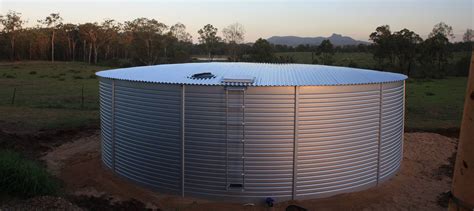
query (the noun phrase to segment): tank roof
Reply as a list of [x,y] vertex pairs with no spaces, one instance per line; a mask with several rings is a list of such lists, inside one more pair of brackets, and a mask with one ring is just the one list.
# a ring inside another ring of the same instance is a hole
[[196,85],[256,86],[319,86],[342,85],[371,84],[402,81],[408,78],[402,74],[363,69],[344,67],[318,65],[298,64],[280,64],[258,63],[212,62],[214,63],[197,63],[169,64],[116,69],[97,72],[96,75],[103,78],[154,83]]

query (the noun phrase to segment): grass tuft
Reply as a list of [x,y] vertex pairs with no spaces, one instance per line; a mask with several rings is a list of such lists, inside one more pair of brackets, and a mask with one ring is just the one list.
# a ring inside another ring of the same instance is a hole
[[59,189],[59,185],[55,179],[42,167],[38,164],[23,157],[18,153],[8,150],[0,150],[0,193],[20,197],[29,197],[41,195],[56,195]]

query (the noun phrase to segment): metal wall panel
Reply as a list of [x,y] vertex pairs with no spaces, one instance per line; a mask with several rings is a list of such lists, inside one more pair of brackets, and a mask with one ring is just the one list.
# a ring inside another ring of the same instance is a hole
[[181,87],[174,85],[166,85],[120,81],[115,81],[115,170],[118,174],[156,189],[172,192],[179,192],[181,188],[181,134],[180,130],[181,126],[180,122],[181,116]]
[[[118,174],[151,188],[191,196],[246,201],[256,201],[271,197],[281,200],[323,197],[368,188],[391,177],[400,166],[402,155],[404,82],[367,85],[343,86],[261,87],[246,87],[241,97],[237,87],[232,87],[232,94],[222,86],[186,86],[184,93],[182,86],[100,79],[100,98],[102,141],[102,157],[104,164]],[[242,183],[240,188],[228,187],[235,183]],[[240,110],[229,111],[240,106]],[[230,127],[236,123],[242,125]]]
[[377,164],[380,98],[380,85],[358,85],[357,86],[305,87],[299,87],[298,143],[296,189],[296,198],[306,198],[323,197],[375,185],[377,181]]
[[185,101],[185,154],[184,191],[185,195],[204,196],[212,197],[226,194],[226,182],[225,141],[225,94],[224,87],[196,86],[186,86]]
[[379,180],[383,181],[387,179],[392,175],[396,173],[400,166],[403,155],[402,156],[403,132],[403,124],[404,120],[403,117],[404,107],[403,103],[404,99],[404,82],[398,82],[394,83],[382,84],[383,89],[382,112],[381,131],[382,139],[381,137],[380,156]]
[[113,81],[109,79],[101,78],[99,84],[100,108],[101,130],[101,140],[102,161],[108,168],[112,168],[112,120],[113,116],[112,111],[112,91]]
[[245,103],[245,189],[244,194],[247,197],[258,198],[273,197],[280,201],[283,200],[291,199],[293,187],[293,155],[294,133],[295,87],[249,87],[246,94]]
[[[226,138],[233,140],[239,137],[226,137],[226,125],[226,100],[224,87],[202,87],[186,88],[185,143],[185,195],[216,197],[227,197],[227,199],[243,199],[250,200],[271,197],[286,199],[291,198],[292,188],[292,181],[294,106],[294,87],[280,87],[276,88],[250,87],[245,91],[245,118],[232,123],[244,121],[244,150],[243,154],[237,149],[243,145],[232,142],[226,143]],[[229,170],[225,171],[228,165],[244,167],[242,188],[231,188],[229,184],[238,182]],[[229,94],[229,103],[236,105],[238,100],[235,94]],[[235,163],[238,159],[231,157],[236,154],[244,156],[243,163]],[[231,132],[227,136],[237,135],[236,129]],[[226,152],[229,153],[228,162],[226,166]]]

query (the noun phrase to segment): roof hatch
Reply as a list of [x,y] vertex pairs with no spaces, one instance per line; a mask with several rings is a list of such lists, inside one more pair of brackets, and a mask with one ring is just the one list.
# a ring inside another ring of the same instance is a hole
[[210,72],[203,72],[201,73],[196,73],[189,77],[189,78],[194,79],[209,79],[217,77]]

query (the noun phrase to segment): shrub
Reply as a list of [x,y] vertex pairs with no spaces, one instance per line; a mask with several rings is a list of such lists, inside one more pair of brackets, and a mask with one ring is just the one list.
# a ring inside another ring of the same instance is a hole
[[432,92],[425,92],[425,95],[428,96],[433,96],[436,95]]
[[16,78],[16,76],[14,75],[6,74],[6,76],[4,77],[9,78]]
[[357,63],[353,60],[351,59],[348,64],[348,67],[357,68],[359,67],[358,63]]
[[469,70],[471,61],[470,57],[463,57],[457,61],[453,66],[454,70],[451,71],[451,75],[468,77],[467,76],[469,75]]
[[98,77],[94,74],[92,74],[89,76],[90,79],[94,79]]
[[74,76],[73,75],[73,79],[83,79],[83,77],[81,76],[76,76],[78,75]]
[[70,69],[67,71],[74,73],[80,73],[81,71],[80,70]]
[[59,185],[55,179],[42,167],[38,164],[23,157],[19,154],[15,152],[7,150],[0,150],[0,193],[20,197],[30,197],[40,195],[56,195],[59,189]]
[[30,75],[34,75],[38,72],[34,71],[30,71],[29,73]]

